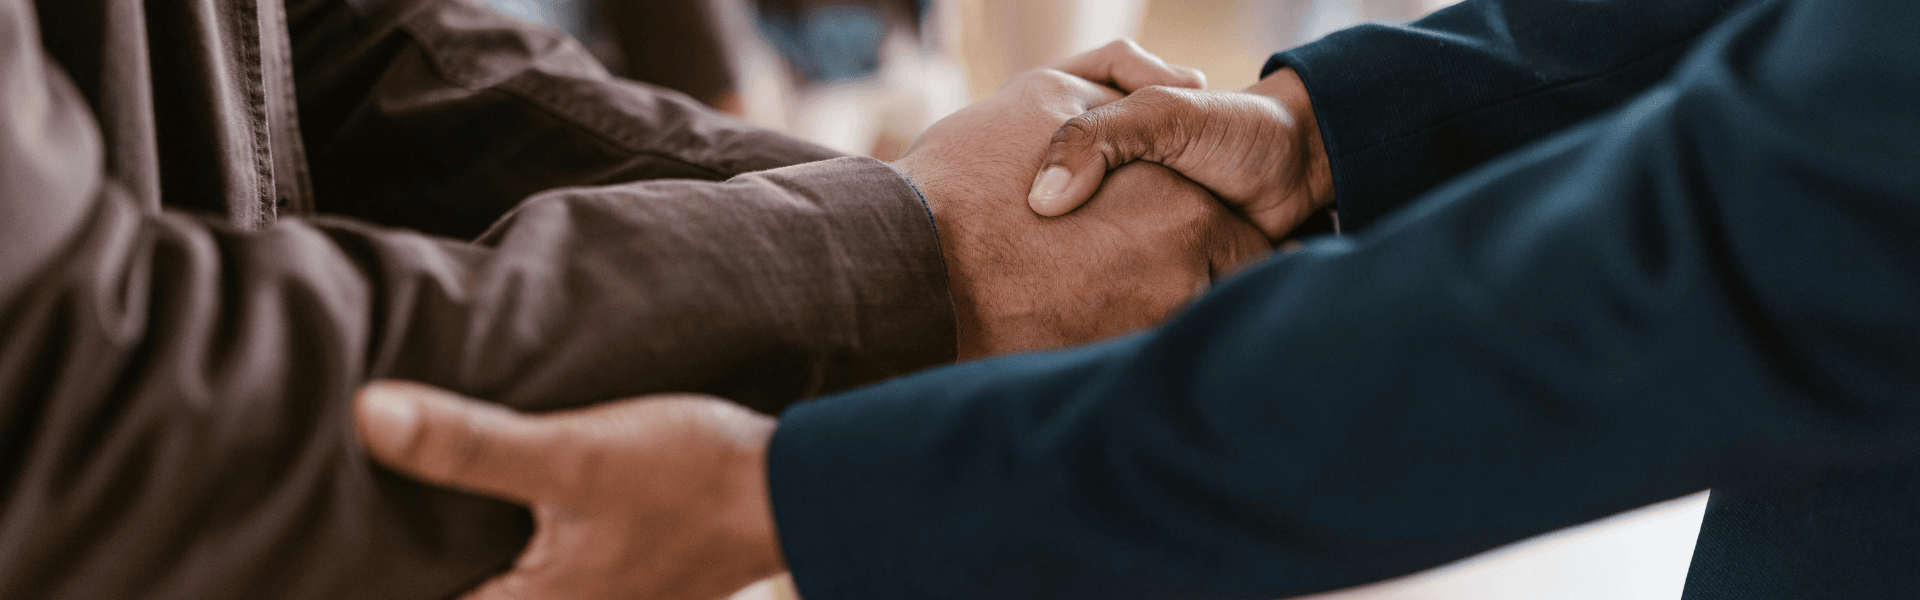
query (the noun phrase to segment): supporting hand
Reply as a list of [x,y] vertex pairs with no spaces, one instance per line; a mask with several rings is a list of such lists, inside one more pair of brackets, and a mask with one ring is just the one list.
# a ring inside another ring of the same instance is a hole
[[1166,165],[1206,187],[1255,224],[1268,238],[1278,241],[1309,215],[1333,202],[1333,186],[1329,163],[1304,85],[1292,70],[1282,68],[1243,92],[1212,92],[1165,87],[1149,87],[1072,119],[1057,130],[1028,197],[1033,212],[1050,217],[1069,213],[1093,196],[1109,170],[1138,159]]
[[1155,165],[1118,171],[1087,209],[1063,219],[1042,219],[1026,208],[1025,194],[1050,136],[1063,122],[1122,96],[1104,83],[1128,90],[1152,86],[1203,84],[1198,73],[1166,65],[1129,42],[1118,42],[1051,68],[1022,73],[993,96],[934,124],[895,165],[921,189],[936,216],[956,307],[961,357],[1082,343],[1151,325],[1172,313],[1219,274],[1271,247],[1257,231],[1219,206],[1206,191]]
[[525,415],[422,385],[379,381],[364,388],[354,404],[354,421],[363,446],[381,464],[423,481],[511,501],[531,508],[536,522],[535,535],[512,569],[463,596],[462,600],[599,599],[714,600],[785,569],[771,518],[764,464],[774,420],[719,398],[691,395],[657,395],[544,415]]

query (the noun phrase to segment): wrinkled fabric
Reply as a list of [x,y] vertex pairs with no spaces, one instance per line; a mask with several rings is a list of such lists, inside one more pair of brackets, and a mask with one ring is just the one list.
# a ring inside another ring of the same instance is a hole
[[1330,164],[1342,231],[1360,231],[1445,181],[1546,136],[1611,111],[1667,77],[1705,31],[1748,0],[1502,0],[1459,3],[1403,26],[1368,24],[1332,33],[1317,41],[1274,54],[1262,70],[1262,77],[1282,67],[1293,67],[1310,93]]
[[[1745,2],[1718,0],[1631,0],[1604,2],[1466,2],[1403,27],[1368,25],[1333,34],[1318,42],[1275,54],[1265,72],[1292,65],[1308,86],[1330,155],[1342,225],[1349,231],[1363,230],[1417,200],[1421,194],[1499,156],[1621,105],[1663,81],[1712,26]],[[1920,577],[1888,578],[1885,573],[1920,573],[1920,505],[1905,490],[1920,482],[1920,464],[1873,469],[1873,477],[1826,476],[1750,489],[1716,487],[1702,524],[1685,593],[1686,600],[1737,600],[1783,598],[1920,598]]]
[[952,359],[955,335],[940,250],[924,205],[901,175],[877,160],[850,158],[713,114],[681,95],[610,78],[570,40],[459,1],[380,2],[296,1],[285,5],[238,0],[184,2],[0,0],[0,321],[0,598],[446,598],[505,567],[530,533],[527,513],[507,504],[420,485],[374,467],[359,450],[346,417],[349,394],[370,378],[405,376],[524,409],[554,409],[655,391],[713,391],[770,413],[803,398]]
[[[1160,329],[1104,345],[940,368],[803,404],[783,414],[769,449],[769,484],[784,555],[802,597],[843,600],[1274,599],[1402,577],[1537,535],[1713,487],[1686,596],[1699,599],[1920,598],[1914,473],[1920,456],[1920,60],[1920,3],[1888,0],[1777,0],[1751,2],[1712,22],[1659,80],[1612,108],[1459,173],[1348,236],[1311,240],[1220,285]],[[1647,2],[1536,3],[1466,0],[1448,18],[1500,24],[1527,5],[1581,4],[1589,12]],[[1308,83],[1316,104],[1340,101],[1340,72],[1329,62]],[[1485,35],[1552,41],[1555,36],[1494,27]],[[1447,96],[1440,106],[1480,106],[1473,98]],[[1405,125],[1409,109],[1380,118]]]

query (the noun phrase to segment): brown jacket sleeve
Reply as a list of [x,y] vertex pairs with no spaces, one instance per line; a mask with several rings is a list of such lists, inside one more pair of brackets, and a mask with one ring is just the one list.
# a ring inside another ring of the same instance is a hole
[[841,156],[831,150],[730,118],[678,92],[611,76],[576,42],[562,33],[499,14],[470,0],[288,0],[288,15],[303,137],[309,150],[319,210],[461,238],[472,238],[527,196],[555,187],[672,178],[722,180],[738,174]]
[[425,488],[374,468],[359,452],[344,415],[349,394],[370,377],[409,376],[529,409],[553,408],[650,391],[704,389],[736,394],[764,407],[951,358],[952,324],[938,247],[926,212],[905,180],[876,160],[847,158],[733,176],[723,181],[661,181],[555,191],[532,198],[476,244],[330,218],[288,219],[264,231],[242,232],[200,217],[139,211],[111,177],[101,177],[95,127],[60,70],[45,59],[26,0],[0,2],[0,234],[0,501],[0,598],[444,598],[505,565],[529,532],[525,513],[501,503]]

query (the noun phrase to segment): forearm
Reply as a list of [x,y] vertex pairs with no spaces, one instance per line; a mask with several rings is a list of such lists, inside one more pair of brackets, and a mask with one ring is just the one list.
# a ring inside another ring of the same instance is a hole
[[334,220],[291,220],[259,233],[237,232],[181,215],[144,215],[121,200],[105,199],[84,232],[9,307],[0,373],[0,424],[19,442],[0,469],[19,475],[7,483],[0,596],[45,598],[123,596],[166,598],[439,598],[505,565],[526,540],[526,516],[503,504],[421,487],[378,472],[359,454],[345,420],[347,397],[370,377],[403,376],[489,397],[523,409],[552,409],[653,391],[701,389],[729,394],[766,411],[809,395],[952,359],[953,329],[939,250],[924,209],[899,177],[876,160],[845,159],[740,177],[728,183],[668,182],[572,191],[535,198],[478,245]]
[[[520,310],[556,317],[566,333],[539,340],[541,353],[563,344],[566,368],[523,373],[486,397],[529,409],[548,408],[560,393],[581,402],[666,390],[710,392],[772,414],[794,400],[898,375],[954,359],[955,329],[943,256],[925,205],[900,173],[871,158],[844,158],[742,175],[725,182],[663,181],[554,191],[534,198],[478,240],[506,256],[542,256],[564,268],[498,272],[504,291],[522,291],[566,300],[550,311],[536,304]],[[465,361],[420,361],[430,368],[450,368]],[[508,284],[527,276],[551,277],[545,290],[539,281]],[[604,374],[609,357],[621,375],[610,379]],[[555,389],[534,389],[527,379]]]
[[786,413],[769,450],[770,490],[786,556],[802,595],[837,598],[1086,597],[1285,597],[1376,581],[1453,561],[1510,542],[1706,487],[1789,482],[1813,473],[1901,463],[1920,456],[1920,375],[1907,357],[1920,355],[1914,203],[1920,184],[1902,158],[1915,152],[1912,63],[1901,60],[1920,9],[1869,11],[1870,2],[1807,2],[1754,6],[1714,33],[1680,76],[1600,122],[1573,129],[1440,189],[1372,230],[1274,259],[1216,290],[1159,332],[1102,346],[941,369],[810,403]]
[[1362,25],[1275,55],[1262,74],[1291,67],[1305,83],[1329,158],[1343,229],[1360,230],[1433,187],[1488,160],[1611,109],[1665,78],[1702,33],[1743,2],[1735,0],[1664,0],[1554,1],[1468,0],[1403,27]]

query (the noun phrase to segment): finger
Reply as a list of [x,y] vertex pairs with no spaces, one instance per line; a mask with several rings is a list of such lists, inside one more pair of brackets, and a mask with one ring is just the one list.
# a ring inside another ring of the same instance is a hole
[[1094,50],[1065,59],[1053,68],[1102,84],[1111,85],[1129,93],[1152,86],[1163,86],[1200,89],[1206,87],[1205,75],[1197,69],[1169,64],[1157,56],[1147,52],[1132,40],[1120,39]]
[[529,577],[517,566],[508,572],[489,579],[474,589],[460,596],[458,600],[532,600],[552,595],[537,593],[529,583]]
[[463,489],[527,505],[551,487],[561,437],[546,431],[550,427],[500,406],[461,397],[450,392],[411,382],[381,381],[364,386],[355,400],[354,419],[363,447],[381,464],[430,484]]
[[1111,87],[1084,79],[1057,69],[1037,69],[1022,75],[1046,78],[1047,82],[1036,89],[1047,90],[1039,95],[1044,103],[1050,100],[1062,100],[1061,104],[1049,106],[1065,119],[1081,114],[1093,108],[1103,106],[1124,99],[1127,95]]
[[1272,254],[1273,246],[1266,236],[1259,230],[1237,217],[1231,217],[1218,221],[1223,224],[1215,229],[1207,238],[1211,277],[1216,282],[1238,274]]
[[1145,159],[1173,166],[1170,154],[1161,148],[1184,148],[1191,134],[1181,124],[1194,121],[1183,116],[1193,110],[1191,103],[1164,87],[1151,87],[1122,100],[1092,110],[1068,120],[1053,136],[1029,194],[1029,207],[1041,216],[1059,216],[1075,210],[1097,191],[1108,170],[1132,161]]

